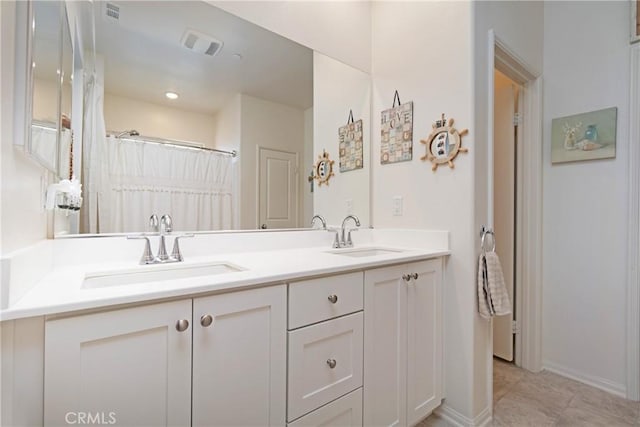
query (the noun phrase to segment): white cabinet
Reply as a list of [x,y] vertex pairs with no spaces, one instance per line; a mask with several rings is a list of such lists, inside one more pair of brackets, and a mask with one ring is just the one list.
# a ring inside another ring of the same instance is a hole
[[363,285],[364,275],[361,271],[296,282],[289,284],[288,380],[288,400],[287,419],[291,426],[362,426],[363,344]]
[[364,349],[364,425],[404,426],[416,424],[441,404],[442,395],[442,259],[437,259],[366,271],[364,304],[365,326]]
[[276,286],[194,299],[193,364],[193,426],[281,426],[285,424],[286,402],[286,285]]
[[[162,426],[171,425],[190,425],[191,416],[191,299],[133,308],[98,313],[48,321],[45,326],[45,339],[44,424],[48,426],[87,423],[88,418],[118,425]],[[179,331],[176,324],[181,320],[187,320],[182,323]]]
[[285,425],[286,403],[286,285],[270,287],[84,315],[47,321],[45,328],[45,425],[81,424],[91,420],[109,424],[136,426],[178,426]]

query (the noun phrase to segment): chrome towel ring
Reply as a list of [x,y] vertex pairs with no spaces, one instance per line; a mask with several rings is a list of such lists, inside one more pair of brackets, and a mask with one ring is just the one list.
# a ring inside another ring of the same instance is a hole
[[[496,245],[495,234],[493,230],[482,227],[481,234],[481,251],[484,252],[494,252],[496,247]],[[487,250],[486,245],[486,240],[487,235],[491,235],[491,241],[492,245],[490,250]]]

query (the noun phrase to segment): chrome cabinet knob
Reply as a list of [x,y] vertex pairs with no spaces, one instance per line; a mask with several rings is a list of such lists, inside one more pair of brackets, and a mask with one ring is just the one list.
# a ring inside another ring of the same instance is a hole
[[413,280],[417,280],[419,276],[418,277],[418,273],[413,273],[411,276]]
[[336,367],[337,363],[335,359],[328,359],[326,362],[329,367],[329,368],[334,369]]
[[176,330],[180,332],[183,332],[187,330],[189,326],[189,321],[186,319],[180,319],[176,324]]
[[333,294],[328,296],[328,300],[333,304],[336,304],[338,300],[338,296]]
[[405,282],[409,282],[411,279],[411,275],[407,274],[403,274],[402,278]]
[[201,326],[206,327],[207,327],[211,326],[213,322],[213,317],[210,315],[209,314],[201,316],[200,321]]

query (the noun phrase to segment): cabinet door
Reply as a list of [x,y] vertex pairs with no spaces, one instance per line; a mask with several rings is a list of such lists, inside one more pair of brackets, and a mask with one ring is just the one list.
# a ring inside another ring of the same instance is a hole
[[[250,426],[285,425],[286,395],[286,285],[255,289],[194,299],[193,386],[193,426]],[[208,316],[212,316],[212,322],[207,326],[209,320]]]
[[402,279],[402,275],[407,273],[405,265],[365,271],[365,288],[364,311],[365,320],[364,357],[364,426],[406,426],[406,410],[407,372],[406,368],[407,334],[406,312],[407,306],[407,285]]
[[414,275],[418,274],[417,279],[413,278],[408,282],[407,291],[407,329],[408,333],[407,370],[408,374],[407,391],[407,425],[414,425],[441,404],[442,331],[441,318],[441,298],[442,263],[441,259],[436,259],[409,264],[405,267],[407,272]]
[[177,331],[177,321],[183,319],[191,323],[192,313],[191,299],[166,303],[85,315],[48,321],[45,326],[45,425],[62,425],[83,423],[150,426],[189,425],[191,410],[191,324],[183,331]]

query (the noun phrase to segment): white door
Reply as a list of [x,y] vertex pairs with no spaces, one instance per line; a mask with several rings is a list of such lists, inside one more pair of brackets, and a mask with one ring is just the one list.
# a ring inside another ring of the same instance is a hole
[[[496,244],[496,251],[500,259],[503,272],[512,305],[514,308],[514,276],[515,210],[515,187],[516,181],[515,164],[516,154],[514,117],[516,110],[516,84],[503,74],[495,70],[494,119],[494,225]],[[514,344],[512,328],[513,312],[509,315],[495,317],[493,322],[494,350],[494,356],[513,362]]]
[[441,404],[442,377],[441,372],[442,360],[442,326],[441,321],[442,299],[441,292],[442,270],[442,263],[441,259],[436,259],[408,264],[405,271],[413,276],[407,283],[407,343],[408,347],[407,380],[407,425],[415,425]]
[[364,322],[364,426],[407,426],[407,294],[406,283],[400,278],[407,273],[406,266],[396,266],[365,271]]
[[[44,425],[103,424],[150,426],[191,425],[191,300],[185,300],[47,321],[45,327],[45,406]],[[179,331],[176,323],[181,320],[183,330]]]
[[258,196],[259,216],[259,228],[298,228],[298,184],[296,179],[298,172],[298,154],[259,147],[259,192]]
[[286,396],[286,285],[265,288],[255,289],[194,299],[193,372],[193,426],[285,426]]

